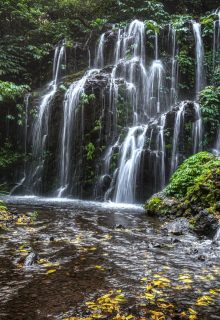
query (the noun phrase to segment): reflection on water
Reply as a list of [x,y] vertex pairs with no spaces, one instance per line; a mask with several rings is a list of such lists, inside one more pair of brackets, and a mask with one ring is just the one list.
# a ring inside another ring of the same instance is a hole
[[[220,248],[218,244],[207,239],[199,239],[190,233],[180,236],[168,235],[161,231],[161,222],[156,219],[147,217],[141,207],[98,203],[63,199],[45,199],[33,197],[10,197],[5,199],[11,209],[15,209],[21,212],[27,212],[30,216],[33,211],[37,210],[38,214],[35,220],[30,224],[26,225],[18,224],[9,233],[0,233],[0,299],[1,303],[0,312],[0,319],[60,319],[73,314],[80,314],[81,307],[85,302],[106,293],[111,289],[121,289],[132,299],[136,299],[143,290],[143,283],[139,280],[144,277],[151,279],[156,274],[160,273],[171,279],[173,286],[170,290],[169,297],[181,308],[195,307],[195,302],[198,297],[209,292],[210,288],[220,288]],[[210,305],[199,308],[200,319],[220,319],[220,298],[218,294]],[[176,291],[180,274],[188,274],[192,280],[192,288]],[[30,252],[34,252],[39,256],[38,263],[24,267],[25,260]]]

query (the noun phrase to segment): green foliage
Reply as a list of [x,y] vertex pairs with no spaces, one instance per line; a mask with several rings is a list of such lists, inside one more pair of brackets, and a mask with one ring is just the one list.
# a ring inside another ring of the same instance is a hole
[[100,131],[102,128],[102,124],[101,120],[96,120],[95,122],[95,126],[93,130],[94,131]]
[[151,31],[152,32],[155,34],[155,33],[159,33],[160,31],[160,25],[158,25],[158,23],[152,20],[146,20],[145,23],[145,25],[147,29],[147,33]]
[[95,151],[95,147],[93,143],[90,142],[90,143],[85,146],[85,149],[87,153],[86,158],[87,156],[87,160],[93,160],[94,158]]
[[177,198],[181,198],[187,195],[188,190],[196,184],[201,178],[203,176],[210,172],[211,168],[216,165],[220,165],[220,160],[213,155],[207,152],[201,152],[191,157],[184,162],[177,170],[172,177],[168,186],[166,187],[165,192],[167,196],[173,196]]
[[118,166],[119,158],[120,155],[119,152],[115,152],[112,156],[111,158],[110,167],[110,173],[111,171],[112,175]]
[[25,85],[17,85],[11,82],[8,82],[0,81],[0,102],[16,101],[17,99],[22,98],[25,93],[29,90],[30,90],[29,86]]
[[212,86],[207,86],[200,94],[200,101],[201,111],[204,127],[205,125],[205,142],[206,146],[210,145],[215,137],[217,130],[220,125],[220,88],[216,88]]
[[14,164],[22,158],[22,155],[15,152],[14,151],[11,144],[9,142],[5,142],[4,146],[1,148],[0,149],[0,169],[8,168]]
[[7,212],[7,208],[5,204],[3,203],[5,202],[0,201],[0,213],[5,212]]
[[177,60],[178,62],[181,75],[184,77],[184,82],[182,81],[180,85],[182,89],[188,89],[193,88],[194,84],[194,60],[190,57],[188,52],[185,50],[181,50],[177,56]]
[[107,19],[96,18],[96,19],[91,22],[91,26],[93,29],[97,29],[97,30],[101,31],[103,27],[107,22]]
[[174,29],[180,33],[188,33],[188,27],[187,25],[188,21],[192,19],[193,18],[189,15],[184,15],[180,14],[182,15],[173,15],[171,18],[171,24]]
[[[165,11],[164,6],[161,2],[156,1],[138,0],[121,0],[119,1],[118,2],[118,11],[120,14],[120,20],[125,20],[134,18],[134,17],[142,19],[151,19],[156,20],[159,22],[163,22],[168,21],[169,16],[167,12]],[[117,13],[116,16],[117,18]]]
[[117,123],[119,127],[124,127],[124,125],[129,123],[129,121],[132,117],[132,109],[128,101],[127,100],[126,93],[126,89],[125,85],[121,85],[119,88],[117,106]]
[[[148,213],[159,214],[163,215],[167,214],[177,216],[182,216],[191,217],[201,211],[201,208],[207,210],[218,218],[218,210],[216,205],[220,200],[220,191],[219,187],[220,175],[220,158],[213,155],[207,152],[200,152],[186,160],[177,170],[172,177],[169,184],[163,192],[151,198],[144,206]],[[190,223],[195,227],[196,220],[191,219]]]
[[208,15],[203,17],[201,17],[200,22],[203,28],[203,34],[204,36],[208,35],[212,35],[213,33],[213,24],[215,20],[215,15],[213,14]]
[[145,209],[155,214],[160,211],[161,208],[163,203],[162,199],[156,196],[154,197],[152,197],[145,206]]
[[82,93],[80,97],[80,105],[88,104],[93,101],[95,100],[96,96],[93,94],[89,94],[89,95],[85,93]]
[[[216,67],[218,68],[215,68],[213,76],[213,85],[217,86],[215,87],[220,87],[220,66]],[[220,59],[220,53],[219,55],[219,61]]]

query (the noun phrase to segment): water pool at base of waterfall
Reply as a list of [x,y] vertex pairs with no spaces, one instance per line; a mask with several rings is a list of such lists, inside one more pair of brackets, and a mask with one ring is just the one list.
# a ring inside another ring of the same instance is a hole
[[[196,312],[199,319],[220,319],[220,244],[209,239],[201,238],[187,231],[182,234],[171,234],[164,229],[164,221],[146,215],[141,206],[106,203],[86,202],[77,200],[61,199],[50,199],[34,197],[5,197],[4,199],[12,212],[25,213],[28,217],[35,211],[35,218],[28,223],[21,221],[13,226],[9,226],[9,231],[0,233],[0,302],[0,319],[64,319],[70,317],[76,317],[97,319],[91,313],[86,302],[95,300],[101,296],[108,294],[112,290],[120,290],[126,299],[121,308],[123,314],[132,315],[134,319],[154,319],[149,315],[148,310],[163,311],[166,319],[184,319],[184,312],[190,316],[190,312]],[[25,262],[30,252],[35,252],[38,256],[37,260],[29,267]],[[103,319],[114,319],[113,315],[108,315]]]

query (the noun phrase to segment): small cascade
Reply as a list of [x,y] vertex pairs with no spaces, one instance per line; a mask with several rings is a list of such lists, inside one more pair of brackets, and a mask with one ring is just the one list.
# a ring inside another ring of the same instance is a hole
[[206,82],[206,78],[204,66],[205,63],[204,58],[204,48],[201,31],[201,24],[194,21],[192,21],[194,37],[195,37],[195,44],[196,64],[196,97],[198,100],[200,91],[205,87]]
[[[70,174],[74,172],[74,165],[72,157],[74,153],[74,145],[76,142],[74,139],[74,133],[76,132],[76,128],[77,124],[76,117],[78,111],[77,108],[79,105],[81,96],[84,92],[84,87],[87,80],[93,73],[99,71],[96,69],[92,69],[87,72],[82,79],[73,83],[70,87],[66,93],[64,101],[64,113],[63,128],[60,149],[60,154],[59,177],[59,187],[56,193],[59,198],[70,192],[69,188],[71,188],[71,182],[72,178]],[[83,135],[83,126],[81,126],[82,132],[80,133],[81,139]],[[83,109],[82,111],[82,124],[83,122]]]
[[193,125],[193,133],[192,131],[193,137],[192,136],[193,143],[193,152],[194,154],[202,150],[202,134],[203,136],[202,127],[202,118],[200,109],[200,105],[198,103],[194,103],[194,108],[196,115],[195,114],[196,119],[197,119]]
[[171,163],[171,175],[176,170],[179,164],[179,139],[180,135],[181,127],[184,121],[185,103],[186,102],[182,102],[180,105],[179,110],[176,112],[174,130],[173,139],[173,143]]
[[166,98],[164,91],[165,85],[164,81],[165,77],[165,70],[162,62],[163,61],[159,60],[159,57],[159,56],[158,33],[155,33],[155,59],[152,64],[149,71],[149,77],[147,83],[147,112],[148,116],[152,117],[156,116],[156,115],[164,112],[167,111],[167,107]]
[[178,96],[177,92],[178,76],[178,70],[177,51],[177,44],[176,35],[176,31],[170,24],[169,29],[169,36],[171,33],[171,49],[172,53],[171,62],[171,79],[170,98],[170,105],[175,105],[177,102]]
[[24,98],[24,104],[25,108],[24,117],[24,129],[23,133],[24,139],[24,164],[22,177],[21,179],[11,191],[10,194],[12,195],[16,194],[17,190],[18,192],[21,186],[22,187],[26,179],[27,175],[27,155],[28,137],[28,129],[29,123],[28,125],[29,115],[30,103],[31,93],[27,93]]
[[220,129],[219,127],[217,134],[216,142],[213,150],[212,151],[215,155],[220,156]]
[[65,66],[66,60],[66,54],[65,45],[63,42],[62,45],[56,47],[54,56],[53,67],[53,76],[52,81],[47,85],[46,92],[41,99],[38,109],[38,113],[35,121],[33,125],[32,142],[32,152],[35,163],[34,168],[31,168],[31,174],[28,178],[28,186],[29,184],[34,192],[39,192],[41,188],[43,171],[44,169],[45,156],[49,125],[50,111],[51,104],[57,90],[60,77],[62,73],[63,66]]
[[[189,104],[186,100],[180,103],[180,104],[175,116],[174,128],[172,148],[171,167],[170,171],[170,175],[174,173],[180,163],[180,149],[184,146],[181,146],[183,137],[181,137],[184,132],[184,127],[187,122],[187,119],[185,119],[185,113],[190,111],[193,115],[193,119],[194,119],[192,127],[192,145],[191,154],[194,154],[202,150],[202,139],[203,135],[202,124],[202,120],[200,108],[199,104],[195,102]],[[190,110],[189,108],[190,105]]]
[[114,145],[109,147],[107,150],[107,151],[104,157],[104,172],[107,174],[111,173],[110,172],[110,165],[113,154],[115,149],[119,147],[119,138]]
[[214,241],[220,241],[220,225],[219,225],[216,233],[214,237]]
[[103,33],[100,38],[97,52],[95,62],[95,66],[96,68],[100,68],[100,69],[104,67],[104,53],[105,37],[105,33]]
[[[152,117],[156,115],[166,111],[166,103],[164,103],[166,101],[166,97],[163,93],[164,85],[163,80],[165,73],[165,71],[161,61],[159,60],[155,60],[152,64],[150,71],[147,90],[147,97],[148,113],[150,117]],[[162,107],[161,103],[163,103],[163,107]]]
[[[220,10],[219,8],[216,12],[217,17],[218,15],[218,20],[214,22],[214,27],[213,44],[213,67],[215,70],[216,65],[216,61],[218,53],[219,55],[220,45]],[[219,61],[218,62],[219,64]]]
[[166,154],[165,146],[165,142],[164,131],[166,123],[166,116],[164,113],[161,117],[159,125],[159,132],[157,141],[158,149],[158,164],[160,183],[160,189],[162,190],[165,186],[166,175],[165,168],[165,152]]
[[136,185],[137,179],[137,174],[140,168],[140,164],[142,152],[144,147],[146,131],[147,131],[147,126],[135,126],[137,127],[130,128],[127,136],[122,146],[121,157],[119,168],[117,181],[115,191],[114,201],[118,203],[133,203],[135,200]]

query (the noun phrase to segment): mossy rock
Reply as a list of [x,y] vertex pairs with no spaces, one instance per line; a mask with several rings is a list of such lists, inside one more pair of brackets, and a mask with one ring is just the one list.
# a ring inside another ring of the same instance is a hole
[[200,185],[200,188],[205,187],[209,189],[206,183],[208,179],[212,184],[212,175],[214,174],[218,176],[220,173],[220,158],[217,157],[207,152],[201,152],[195,155],[194,155],[185,161],[183,163],[177,170],[172,177],[169,184],[165,190],[165,194],[168,196],[173,196],[180,199],[194,192],[191,188],[196,188]]
[[162,192],[152,197],[144,206],[144,207],[148,214],[153,215],[168,215],[173,214],[177,211],[178,203],[175,199],[169,198],[164,195]]
[[220,158],[207,152],[200,152],[186,160],[177,170],[172,177],[168,186],[164,190],[163,192],[154,196],[145,204],[145,208],[148,213],[161,215],[178,216],[184,216],[190,219],[192,225],[195,230],[197,229],[197,219],[194,218],[204,210],[213,216],[218,220],[220,220]]

